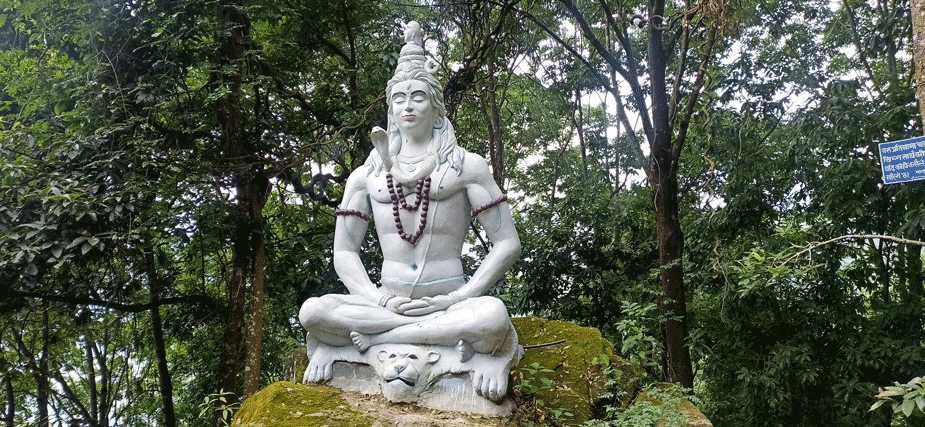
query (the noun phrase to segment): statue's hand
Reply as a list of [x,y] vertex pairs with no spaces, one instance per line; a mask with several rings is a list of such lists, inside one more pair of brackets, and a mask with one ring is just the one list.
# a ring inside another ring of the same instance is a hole
[[389,310],[396,313],[403,314],[403,311],[399,307],[413,301],[409,298],[405,297],[400,297],[396,296],[389,299],[385,307]]
[[412,300],[400,306],[399,309],[402,310],[403,314],[410,316],[421,316],[436,312],[445,310],[452,305],[452,299],[447,295],[439,295],[434,297],[424,297],[420,299]]

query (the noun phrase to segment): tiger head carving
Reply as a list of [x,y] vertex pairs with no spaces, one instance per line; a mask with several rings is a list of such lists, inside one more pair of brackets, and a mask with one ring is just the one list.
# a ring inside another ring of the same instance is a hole
[[432,367],[440,358],[440,353],[415,346],[408,345],[406,346],[392,346],[388,349],[379,351],[377,355],[382,367],[380,378],[381,389],[384,397],[391,401],[406,402],[415,402],[432,382]]

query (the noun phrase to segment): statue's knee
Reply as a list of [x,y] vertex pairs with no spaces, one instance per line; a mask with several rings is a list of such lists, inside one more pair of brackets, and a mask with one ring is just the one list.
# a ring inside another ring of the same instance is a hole
[[481,297],[478,303],[478,309],[480,314],[494,318],[495,317],[500,317],[508,320],[509,316],[506,307],[500,299],[492,297]]
[[481,297],[477,304],[477,318],[487,320],[487,322],[496,333],[506,331],[510,324],[510,318],[505,305],[501,300],[493,297]]
[[323,304],[319,298],[310,298],[303,302],[299,312],[299,321],[303,328],[308,329],[319,321],[322,312],[322,306]]

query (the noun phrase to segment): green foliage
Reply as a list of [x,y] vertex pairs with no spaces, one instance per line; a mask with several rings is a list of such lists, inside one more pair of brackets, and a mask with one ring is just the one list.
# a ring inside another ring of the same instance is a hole
[[206,396],[200,405],[201,409],[199,417],[211,422],[213,413],[219,413],[219,419],[223,426],[229,426],[236,411],[240,408],[241,404],[233,400],[235,395],[234,393],[221,391],[221,392]]
[[634,187],[630,192],[615,194],[611,183],[606,180],[602,163],[589,163],[588,176],[595,179],[585,180],[579,152],[568,149],[530,167],[526,173],[511,176],[516,186],[533,191],[526,196],[537,198],[536,203],[526,206],[519,212],[518,223],[524,254],[514,268],[515,280],[512,288],[514,312],[534,313],[551,318],[565,319],[598,328],[608,337],[615,336],[614,324],[622,317],[619,300],[653,299],[655,277],[651,274],[658,261],[653,245],[654,231],[648,206],[648,192],[640,187]]
[[638,397],[629,407],[612,406],[606,407],[606,415],[600,419],[591,420],[583,424],[584,427],[646,427],[651,426],[680,427],[686,426],[688,421],[682,409],[682,403],[686,401],[686,392],[681,388],[673,386],[667,387],[663,384],[650,386],[641,391]]
[[[221,62],[224,30],[217,14],[221,2],[111,3],[75,2],[22,1],[0,6],[0,169],[0,304],[2,347],[15,350],[8,363],[31,376],[4,374],[24,390],[36,390],[43,373],[68,372],[79,378],[50,379],[53,387],[73,390],[59,398],[53,421],[62,423],[102,416],[124,425],[160,425],[164,422],[150,312],[146,305],[157,298],[174,302],[159,308],[177,416],[185,425],[207,425],[195,405],[214,391],[226,306],[223,285],[228,279],[234,233],[241,223],[236,214],[237,185],[247,173],[234,149],[256,154],[242,162],[271,176],[301,180],[301,167],[330,162],[346,169],[363,160],[369,148],[357,123],[382,115],[377,96],[390,70],[380,53],[394,52],[401,31],[377,5],[361,2],[283,4],[275,1],[243,6],[251,35],[246,67]],[[268,378],[282,376],[283,362],[302,333],[291,317],[302,297],[338,286],[329,263],[332,211],[274,178],[279,190],[265,212],[275,225],[266,228],[268,245],[265,315],[264,372]],[[243,80],[244,148],[220,144],[229,120],[221,108],[231,93],[226,82],[239,68],[248,72]],[[87,336],[113,337],[99,354],[89,365],[73,345]],[[17,401],[17,416],[29,419],[42,411],[34,393]],[[114,406],[93,408],[89,401],[103,395],[127,395]],[[94,391],[87,379],[109,365],[117,366]],[[56,328],[46,340],[43,336],[42,311],[53,317]],[[315,189],[330,200],[338,197],[336,188]],[[336,23],[319,20],[318,16],[339,17]],[[144,367],[128,378],[127,367]]]
[[913,426],[920,425],[925,423],[925,378],[921,377],[917,377],[904,384],[894,381],[894,385],[879,389],[879,393],[875,396],[877,400],[871,407],[869,411],[874,411],[888,403],[892,407],[894,418],[901,413],[908,425]]
[[[521,373],[519,383],[514,385],[514,388],[518,390],[525,396],[532,396],[541,391],[551,391],[554,385],[552,380],[542,374],[551,374],[556,371],[544,367],[538,362],[534,362],[526,366],[523,366],[518,369]],[[541,399],[536,399],[536,405],[539,410],[549,412],[557,423],[575,416],[570,412],[565,408],[547,407],[545,401]],[[524,426],[538,426],[543,424],[536,425],[532,422],[528,422]]]
[[[612,364],[610,359],[606,354],[602,354],[592,359],[592,365],[599,365],[603,368],[601,374],[606,380],[604,387],[604,391],[598,397],[604,402],[608,402],[608,406],[626,406],[628,392],[624,384],[620,384],[625,380],[625,373],[618,367]],[[635,370],[632,372],[640,372],[640,370]]]
[[532,395],[541,390],[550,390],[552,387],[552,381],[548,378],[537,374],[545,374],[552,373],[555,371],[541,366],[539,362],[534,362],[531,364],[518,369],[523,373],[520,377],[520,382],[514,386],[517,389],[526,395]]
[[624,317],[616,323],[616,329],[620,337],[621,348],[620,353],[626,357],[631,363],[650,375],[653,380],[661,377],[661,355],[664,350],[663,344],[658,336],[658,330],[663,321],[663,317],[660,313],[656,304],[648,303],[643,304],[627,301],[621,303]]

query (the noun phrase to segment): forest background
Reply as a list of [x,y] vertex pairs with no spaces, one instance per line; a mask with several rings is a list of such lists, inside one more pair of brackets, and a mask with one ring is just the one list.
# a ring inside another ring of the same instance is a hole
[[[290,359],[305,338],[294,316],[304,298],[343,290],[330,266],[334,213],[345,177],[370,153],[369,129],[385,122],[384,84],[394,68],[405,22],[418,19],[437,58],[450,114],[462,146],[489,159],[495,179],[509,193],[525,254],[496,292],[514,315],[534,315],[597,327],[652,381],[682,383],[716,426],[858,426],[912,423],[885,410],[869,411],[879,387],[925,375],[925,301],[921,241],[925,239],[925,182],[883,185],[876,144],[923,135],[915,95],[912,8],[908,1],[599,0],[370,2],[358,0],[174,1],[2,0],[0,8],[0,368],[6,426],[203,426],[222,423],[200,407],[224,392],[235,402],[273,381],[298,378]],[[475,226],[466,265],[475,265],[487,246]],[[370,235],[366,265],[375,271],[378,246]]]

